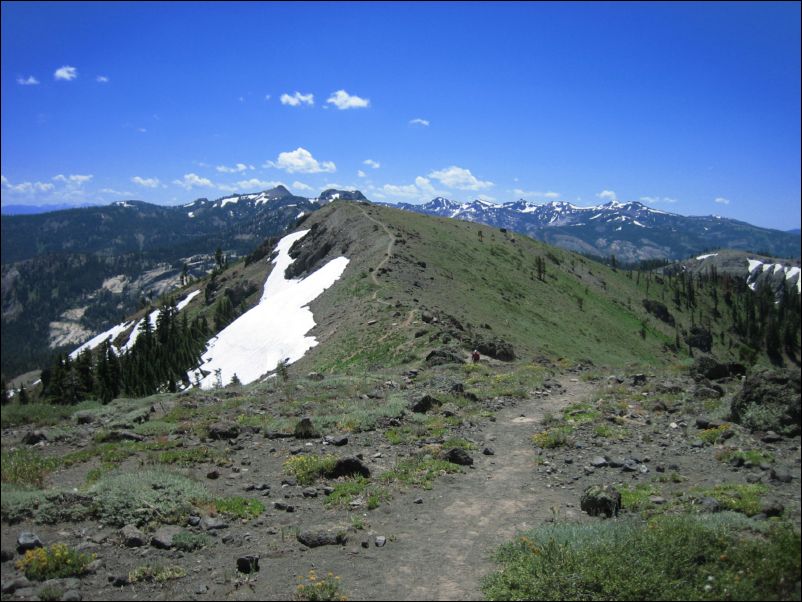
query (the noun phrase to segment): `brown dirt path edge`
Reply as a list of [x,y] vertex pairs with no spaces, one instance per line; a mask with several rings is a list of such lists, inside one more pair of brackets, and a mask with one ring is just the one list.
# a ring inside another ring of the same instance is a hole
[[[481,578],[496,569],[491,557],[496,548],[522,530],[532,528],[553,517],[553,509],[559,509],[560,516],[570,518],[574,512],[569,506],[578,506],[577,493],[548,487],[535,470],[535,449],[530,440],[545,412],[556,413],[569,404],[586,398],[593,386],[576,378],[564,377],[562,381],[564,392],[545,399],[529,399],[498,412],[496,422],[489,423],[484,431],[485,443],[495,450],[495,456],[483,456],[480,450],[473,452],[475,467],[462,474],[437,479],[433,491],[414,490],[398,499],[390,515],[371,521],[374,532],[392,536],[386,547],[362,556],[343,577],[350,599],[389,600],[482,600]],[[420,506],[412,503],[419,495],[425,500]]]

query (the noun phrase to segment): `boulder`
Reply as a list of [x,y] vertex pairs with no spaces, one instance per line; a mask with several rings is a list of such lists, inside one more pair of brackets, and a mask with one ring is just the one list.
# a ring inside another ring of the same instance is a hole
[[360,475],[369,479],[370,475],[370,470],[357,457],[345,457],[337,460],[337,461],[332,469],[325,474],[329,478],[337,478],[343,476],[347,476]]
[[297,540],[301,543],[311,548],[327,545],[344,545],[347,541],[347,535],[345,529],[337,529],[321,527],[314,527],[298,531]]
[[294,434],[295,438],[302,439],[320,438],[320,435],[314,426],[310,417],[304,417],[295,425]]
[[28,445],[34,445],[40,442],[45,441],[48,439],[46,432],[42,430],[34,430],[25,434],[22,439],[22,442]]
[[701,378],[713,380],[717,380],[729,377],[730,373],[729,365],[720,362],[710,355],[701,355],[696,358],[690,369],[691,376],[695,378]]
[[479,338],[472,341],[471,346],[482,354],[501,361],[512,361],[516,358],[513,347],[510,343],[499,338]]
[[412,404],[410,408],[413,412],[420,413],[425,413],[432,409],[432,407],[436,406],[440,406],[442,402],[434,397],[428,394],[423,396],[420,400]]
[[792,437],[800,434],[802,430],[801,415],[802,396],[800,392],[800,370],[759,369],[747,376],[740,391],[733,399],[731,405],[730,420],[753,431],[770,431]]
[[444,453],[443,458],[447,461],[459,465],[468,466],[473,464],[473,459],[464,449],[458,448],[453,448]]
[[458,364],[464,364],[465,362],[461,354],[447,348],[442,348],[440,349],[436,349],[429,353],[425,359],[425,364],[429,367],[440,365],[453,363]]
[[609,518],[617,515],[621,507],[621,495],[614,487],[607,485],[592,485],[585,489],[580,501],[580,505],[581,509],[591,516],[597,516],[604,515]]
[[208,428],[209,437],[214,440],[233,439],[237,438],[239,436],[240,430],[239,426],[235,423],[231,422],[219,422],[211,425]]

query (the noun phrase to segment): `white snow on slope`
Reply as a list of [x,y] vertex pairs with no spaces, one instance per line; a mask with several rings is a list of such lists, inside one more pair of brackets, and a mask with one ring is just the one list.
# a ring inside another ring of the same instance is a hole
[[128,322],[116,325],[104,332],[97,335],[85,343],[69,354],[70,359],[76,359],[80,353],[86,349],[94,349],[103,343],[106,339],[110,338],[113,340],[128,328],[130,327],[132,322]]
[[285,270],[294,261],[289,255],[289,250],[293,243],[303,238],[309,230],[304,230],[286,236],[279,241],[274,266],[266,282],[261,300],[258,305],[241,316],[210,340],[207,350],[201,358],[201,369],[208,374],[201,381],[201,388],[210,388],[216,385],[215,371],[220,370],[221,383],[228,384],[235,373],[243,384],[248,384],[274,368],[281,361],[286,359],[291,363],[301,358],[306,351],[317,344],[316,338],[304,336],[315,326],[314,317],[308,305],[341,276],[349,261],[346,257],[338,257],[332,260],[315,272],[300,280],[285,280]]
[[718,253],[710,253],[712,254],[707,254],[701,255],[696,257],[696,259],[701,261],[707,258],[712,257],[718,256]]
[[748,270],[750,273],[763,264],[764,263],[760,260],[754,259],[748,259],[748,263],[749,265]]
[[[747,281],[751,280],[754,272],[760,268],[761,272],[770,271],[771,275],[777,272],[785,272],[785,281],[792,280],[796,277],[796,287],[799,293],[802,294],[802,276],[800,268],[795,266],[787,266],[777,263],[765,263],[760,260],[754,259],[748,259],[749,268],[748,266],[749,275]],[[757,286],[757,280],[747,284],[752,290],[756,290]]]
[[176,306],[177,310],[180,311],[186,307],[199,293],[200,295],[200,288],[190,293],[186,298],[179,302]]

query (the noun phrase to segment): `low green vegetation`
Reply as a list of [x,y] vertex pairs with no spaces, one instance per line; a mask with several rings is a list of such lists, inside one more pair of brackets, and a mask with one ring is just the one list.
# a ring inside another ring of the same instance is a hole
[[183,567],[176,565],[169,566],[153,565],[142,565],[129,572],[128,578],[130,583],[145,582],[151,582],[162,583],[169,580],[181,578],[187,575],[186,571]]
[[742,463],[757,466],[765,463],[769,464],[774,462],[774,456],[769,452],[762,450],[756,450],[752,449],[744,450],[740,449],[726,448],[716,454],[716,458],[723,462],[730,462],[736,459]]
[[250,519],[259,516],[265,509],[264,504],[258,500],[235,496],[235,497],[222,498],[214,500],[214,507],[217,512],[241,519]]
[[714,499],[721,505],[722,509],[738,512],[750,516],[758,514],[761,510],[761,499],[768,489],[762,484],[725,483],[708,488],[693,488],[689,494],[689,503],[693,504],[702,498],[709,497]]
[[304,454],[291,457],[284,463],[284,468],[287,473],[296,477],[298,483],[302,485],[310,485],[318,478],[323,476],[334,468],[337,460],[337,456],[329,454],[325,455]]
[[95,559],[94,555],[81,553],[60,542],[47,547],[42,547],[26,551],[24,555],[16,564],[17,568],[23,572],[28,579],[40,581],[51,579],[79,576],[86,572],[87,566]]
[[0,470],[2,482],[28,488],[42,488],[45,477],[59,466],[58,459],[45,457],[40,452],[23,448],[2,453],[2,464]]
[[173,536],[173,544],[176,549],[185,552],[193,552],[208,546],[212,539],[207,535],[203,533],[196,533],[189,531],[183,531]]
[[342,593],[341,586],[341,578],[330,572],[323,578],[319,578],[313,569],[308,574],[306,578],[298,577],[298,584],[296,587],[295,599],[305,601],[343,601],[349,599]]
[[569,438],[574,429],[568,425],[556,426],[545,430],[535,434],[532,438],[534,444],[544,449],[551,449],[567,445],[569,442]]
[[706,443],[712,445],[721,442],[729,436],[731,436],[732,425],[729,423],[724,423],[719,426],[706,429],[699,434],[700,439]]
[[424,489],[431,489],[436,478],[445,474],[462,472],[459,466],[450,462],[434,458],[428,455],[421,455],[412,458],[399,461],[393,469],[382,474],[380,478],[383,482],[388,483],[398,482],[404,485],[420,487]]
[[0,409],[0,425],[4,428],[26,425],[44,426],[57,424],[69,418],[78,411],[94,409],[102,407],[99,401],[85,401],[74,405],[56,405],[48,403],[31,403],[27,404],[11,403],[3,405]]
[[726,599],[749,600],[786,600],[797,596],[800,577],[800,533],[787,525],[759,525],[737,514],[722,513],[701,515],[660,516],[648,521],[605,521],[582,525],[565,523],[540,527],[501,547],[495,558],[502,568],[484,580],[483,590],[488,600],[716,600]]

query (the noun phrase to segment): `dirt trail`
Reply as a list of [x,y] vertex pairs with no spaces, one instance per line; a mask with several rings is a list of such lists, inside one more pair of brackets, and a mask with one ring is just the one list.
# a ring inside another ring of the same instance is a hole
[[[516,532],[537,526],[558,511],[561,517],[571,516],[572,510],[565,505],[579,503],[576,492],[546,487],[546,481],[536,472],[531,437],[546,412],[558,413],[563,407],[586,397],[593,387],[575,378],[567,377],[561,380],[565,391],[546,399],[530,399],[498,413],[496,422],[490,423],[484,431],[484,443],[495,451],[495,456],[484,456],[479,449],[474,455],[476,468],[467,470],[464,474],[438,479],[433,490],[428,492],[413,491],[398,503],[408,505],[408,511],[394,507],[392,516],[397,517],[382,526],[392,532],[395,541],[383,551],[381,562],[393,567],[381,571],[381,580],[365,576],[370,583],[363,582],[358,596],[370,599],[427,600],[481,600],[480,579],[496,568],[489,557],[498,545],[510,539]],[[419,496],[425,498],[422,505],[413,505],[413,499]]]
[[[381,268],[385,265],[392,255],[394,250],[395,238],[386,225],[382,222],[369,215],[364,209],[360,207],[360,210],[366,218],[383,228],[389,239],[388,245],[383,259],[377,265],[371,273],[371,278],[374,284],[378,286],[380,284],[377,277],[377,274]],[[376,292],[372,298],[376,299]]]

